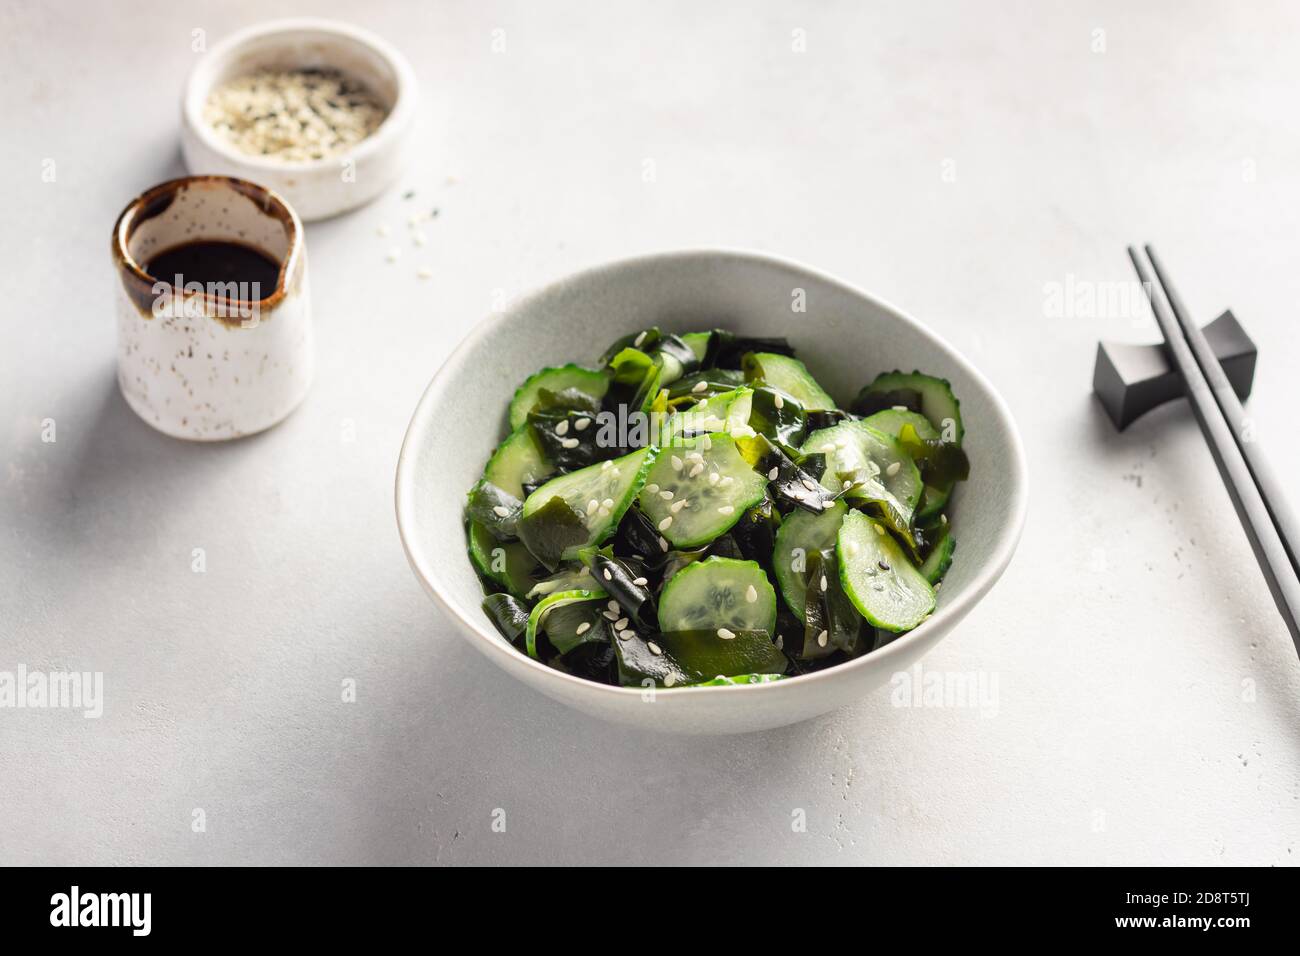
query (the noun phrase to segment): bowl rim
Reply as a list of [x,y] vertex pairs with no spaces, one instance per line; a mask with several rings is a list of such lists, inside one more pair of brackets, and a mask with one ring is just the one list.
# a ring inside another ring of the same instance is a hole
[[[562,672],[524,655],[504,642],[482,614],[471,620],[442,589],[436,572],[427,565],[414,542],[414,502],[417,489],[413,450],[415,439],[440,403],[450,372],[476,344],[494,334],[499,323],[561,286],[592,280],[601,275],[635,266],[694,259],[724,259],[756,263],[802,273],[861,298],[935,340],[953,362],[983,387],[1007,425],[1013,479],[1010,483],[1012,518],[970,587],[950,605],[942,607],[915,628],[881,648],[833,667],[776,681],[745,686],[748,693],[787,694],[798,688],[836,680],[836,676],[886,662],[951,618],[958,622],[988,593],[1009,564],[1023,532],[1028,504],[1028,469],[1024,446],[1014,419],[1003,397],[980,372],[942,337],[897,307],[833,276],[790,258],[745,249],[703,247],[631,256],[568,273],[529,292],[506,309],[477,323],[443,362],[420,397],[406,431],[398,457],[394,494],[398,531],[408,562],[428,593],[442,609],[481,640],[480,648],[505,670],[520,666],[533,669],[542,681],[554,682],[557,693],[590,694],[611,700],[639,701],[646,689],[603,684]],[[688,687],[655,689],[656,698],[725,693],[734,693],[733,686]]]
[[[410,123],[414,113],[415,77],[409,61],[394,47],[376,34],[343,21],[314,17],[293,17],[255,23],[219,40],[191,70],[186,80],[182,96],[182,112],[185,125],[203,145],[231,162],[259,171],[303,174],[322,169],[332,169],[345,160],[360,162],[390,145]],[[395,77],[396,93],[388,113],[375,131],[346,151],[319,159],[286,161],[267,158],[239,151],[219,136],[203,118],[202,111],[217,71],[244,46],[256,39],[274,35],[294,33],[323,33],[355,42],[368,48],[385,62]]]

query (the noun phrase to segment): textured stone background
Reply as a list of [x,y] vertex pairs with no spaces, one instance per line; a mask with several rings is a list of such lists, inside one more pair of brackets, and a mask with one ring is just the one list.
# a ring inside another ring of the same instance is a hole
[[[1201,318],[1233,306],[1262,349],[1252,414],[1280,471],[1300,470],[1295,417],[1300,131],[1294,121],[1300,10],[1284,3],[1015,4],[770,4],[284,3],[276,7],[351,19],[390,38],[413,60],[424,94],[418,150],[401,185],[368,209],[308,228],[319,372],[305,406],[272,433],[220,447],[188,446],[151,431],[126,408],[115,387],[109,229],[120,208],[141,189],[178,173],[178,101],[196,27],[214,40],[265,15],[262,3],[101,5],[0,2],[0,262],[0,668],[102,670],[107,701],[100,721],[60,711],[0,711],[0,863],[438,862],[1293,863],[1300,830],[1299,667],[1188,410],[1170,406],[1117,437],[1088,394],[1096,339],[1156,339],[1151,320],[1072,297],[1129,280],[1125,242],[1154,240]],[[1031,455],[1031,516],[1019,554],[995,591],[924,665],[943,674],[977,672],[998,685],[996,708],[898,708],[888,688],[833,716],[768,734],[705,741],[641,735],[594,723],[510,681],[455,634],[410,575],[397,538],[390,499],[397,450],[413,404],[446,353],[495,303],[583,266],[629,254],[699,245],[745,246],[793,257],[843,277],[925,320],[974,360],[1012,403]],[[422,250],[408,240],[407,216],[438,207]],[[340,702],[343,680],[356,680],[357,702]],[[207,572],[191,572],[193,548],[205,549]],[[41,442],[45,418],[56,420],[57,442]],[[1051,291],[1065,289],[1072,305],[1054,311]]]

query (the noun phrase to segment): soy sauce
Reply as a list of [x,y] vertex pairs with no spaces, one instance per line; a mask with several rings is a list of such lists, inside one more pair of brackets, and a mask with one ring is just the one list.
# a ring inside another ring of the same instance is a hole
[[162,282],[174,283],[176,275],[180,275],[183,284],[195,282],[205,285],[220,283],[244,283],[243,289],[257,289],[263,299],[273,294],[279,279],[280,263],[254,247],[239,243],[215,240],[201,240],[184,244],[161,252],[145,264],[145,272]]

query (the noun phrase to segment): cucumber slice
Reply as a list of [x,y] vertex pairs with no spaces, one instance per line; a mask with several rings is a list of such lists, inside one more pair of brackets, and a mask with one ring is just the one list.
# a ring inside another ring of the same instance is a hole
[[683,443],[683,436],[706,432],[745,433],[750,416],[753,390],[746,386],[727,392],[704,398],[694,406],[677,412],[670,416],[662,427],[659,444],[664,447]]
[[710,542],[734,526],[747,509],[762,501],[767,483],[748,464],[736,449],[733,438],[725,433],[681,440],[680,445],[664,449],[650,470],[639,499],[641,508],[663,536],[677,548],[691,548]]
[[572,388],[584,393],[597,401],[604,397],[609,387],[609,378],[603,371],[587,368],[571,363],[560,367],[545,368],[526,379],[516,391],[510,405],[509,417],[511,429],[517,429],[526,422],[528,414],[536,402],[540,391],[544,389],[555,393]]
[[501,587],[517,598],[528,598],[537,582],[534,575],[540,568],[536,560],[521,542],[500,542],[481,522],[471,521],[468,534],[470,556],[475,566],[483,577]]
[[489,460],[484,472],[483,479],[522,501],[525,497],[524,485],[535,485],[554,474],[555,469],[544,457],[526,421],[500,444]]
[[953,393],[950,384],[947,380],[915,371],[911,373],[893,372],[880,374],[872,383],[863,388],[855,400],[852,409],[856,413],[869,415],[879,410],[901,404],[923,414],[944,440],[960,445],[965,434],[960,411],[960,403]]
[[942,526],[941,536],[934,544],[926,558],[919,568],[920,572],[932,586],[937,584],[944,576],[951,565],[955,548],[955,539],[951,533],[950,526],[945,522]]
[[776,541],[772,564],[782,594],[788,607],[801,621],[804,617],[805,576],[809,556],[828,548],[834,547],[839,529],[849,508],[841,501],[836,501],[827,511],[817,514],[798,509],[784,519],[776,534]]
[[812,433],[801,449],[801,455],[824,454],[827,466],[819,482],[827,489],[855,501],[880,502],[897,510],[903,532],[911,519],[923,489],[919,470],[897,440],[859,421],[847,421]]
[[816,381],[802,362],[790,356],[773,353],[756,352],[747,354],[741,363],[748,382],[758,381],[795,399],[806,411],[827,410],[836,408],[835,401]]
[[562,606],[582,602],[591,602],[600,600],[606,597],[605,592],[598,589],[591,590],[578,590],[559,592],[549,595],[537,604],[530,613],[526,631],[526,649],[529,656],[540,660],[537,649],[537,633],[545,629],[546,620],[552,609]]
[[663,632],[696,630],[718,632],[721,628],[733,634],[742,631],[763,631],[770,635],[774,632],[776,616],[775,594],[761,566],[755,562],[715,557],[685,567],[665,586],[660,597],[659,618]]
[[875,627],[894,632],[902,632],[914,628],[935,609],[935,594],[930,584],[911,562],[907,555],[882,522],[855,511],[846,516],[838,533],[837,554],[841,584],[856,608]]
[[[939,433],[926,417],[918,412],[900,408],[889,408],[874,414],[863,420],[863,424],[898,439],[904,425],[911,425],[923,441],[934,441],[939,439]],[[915,517],[918,522],[923,522],[937,515],[945,506],[951,494],[952,486],[950,481],[946,486],[925,484],[920,501],[915,511]],[[923,482],[926,474],[922,470]]]
[[582,548],[601,543],[614,532],[624,513],[634,500],[657,453],[657,448],[649,447],[617,459],[609,460],[551,479],[533,492],[524,502],[518,528],[520,536],[531,552],[546,566],[553,569],[562,561],[574,560]]
[[703,363],[707,354],[712,333],[706,332],[685,333],[680,338],[694,353],[698,362]]
[[598,586],[591,576],[590,571],[585,565],[580,567],[563,569],[551,576],[535,582],[525,595],[529,600],[542,598],[551,594],[566,591],[589,589]]

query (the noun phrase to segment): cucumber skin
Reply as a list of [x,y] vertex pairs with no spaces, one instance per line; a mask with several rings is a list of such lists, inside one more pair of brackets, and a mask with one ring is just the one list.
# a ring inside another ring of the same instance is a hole
[[515,474],[505,475],[506,470],[514,471],[512,458],[519,455],[526,464],[530,455],[535,459],[541,473],[531,475],[535,481],[542,481],[554,475],[556,469],[547,462],[531,432],[530,427],[526,421],[497,446],[487,463],[481,480],[493,484],[522,501],[526,497],[523,492],[522,482],[517,482]]
[[609,386],[608,377],[600,370],[587,368],[572,362],[562,366],[544,368],[530,376],[516,389],[509,406],[509,420],[512,431],[525,424],[538,390],[548,387],[547,380],[560,377],[560,373],[581,380],[588,386],[593,386],[598,379],[603,385],[597,393],[572,381],[565,383],[562,387],[577,388],[597,399],[603,398]]
[[789,554],[793,549],[785,550],[784,545],[792,535],[798,531],[798,525],[823,521],[829,524],[837,513],[839,520],[835,524],[835,530],[821,546],[816,548],[805,548],[805,560],[812,551],[834,546],[838,536],[839,527],[848,511],[847,506],[841,501],[837,501],[830,509],[818,515],[800,511],[794,513],[783,521],[776,534],[776,547],[772,558],[773,571],[785,602],[795,616],[802,620],[804,615],[803,599],[804,589],[802,574],[794,572],[789,565]]
[[955,538],[945,524],[945,530],[940,540],[936,542],[919,569],[921,573],[932,586],[941,581],[951,566],[955,549]]
[[711,568],[725,568],[736,566],[737,571],[756,572],[756,579],[753,583],[759,595],[759,603],[767,604],[771,611],[766,617],[766,628],[753,628],[753,630],[765,630],[770,634],[774,633],[776,616],[776,595],[767,574],[757,562],[713,556],[687,566],[677,573],[661,592],[659,600],[659,613],[661,626],[664,631],[681,630],[672,626],[678,621],[672,614],[672,595],[681,588],[683,582],[689,583],[691,576],[706,572]]
[[531,610],[525,636],[526,648],[529,657],[539,661],[536,646],[537,631],[542,630],[542,619],[550,608],[557,605],[605,599],[608,595],[602,590],[597,588],[592,590],[577,590],[555,593],[547,596],[540,601]]
[[889,556],[892,564],[897,565],[900,560],[924,583],[929,591],[929,607],[912,621],[905,623],[887,622],[875,615],[859,597],[849,576],[851,562],[863,560],[861,556],[854,559],[849,557],[843,545],[845,532],[855,532],[855,525],[867,524],[869,533],[877,534],[870,526],[875,521],[858,512],[850,512],[841,526],[837,541],[837,556],[839,560],[839,573],[841,586],[859,612],[875,628],[896,633],[902,633],[911,630],[920,624],[935,609],[935,595],[929,583],[911,563],[900,545],[887,532],[884,539],[891,544],[897,553]]
[[942,421],[935,421],[925,410],[926,389],[939,388],[952,403],[952,416],[954,420],[956,433],[954,443],[960,445],[964,438],[964,427],[960,410],[960,400],[956,397],[948,380],[914,370],[910,373],[904,373],[899,370],[880,374],[870,385],[864,387],[863,392],[880,391],[886,392],[897,389],[912,389],[922,394],[922,411],[937,431],[942,432]]

